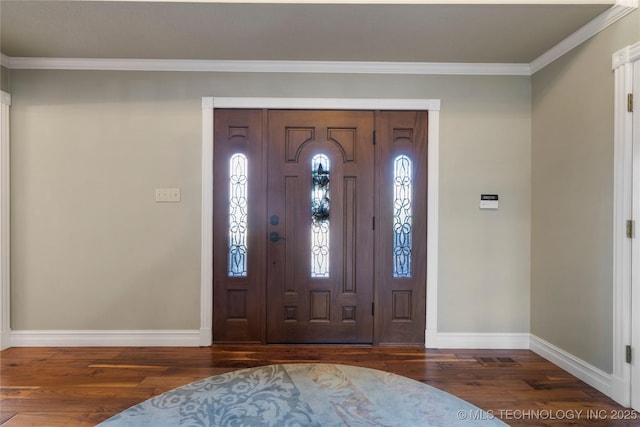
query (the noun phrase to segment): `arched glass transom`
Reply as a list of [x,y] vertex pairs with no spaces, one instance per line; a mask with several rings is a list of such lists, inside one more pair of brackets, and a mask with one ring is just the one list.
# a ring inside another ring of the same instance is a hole
[[229,165],[229,220],[228,275],[234,277],[246,277],[248,272],[247,263],[248,246],[247,241],[248,219],[248,164],[247,157],[243,154],[237,153],[231,157]]
[[412,216],[413,168],[412,161],[407,155],[399,155],[394,159],[393,168],[393,278],[410,278],[412,273]]
[[325,278],[329,277],[329,264],[330,210],[330,165],[329,158],[323,154],[317,154],[312,158],[311,165],[311,179],[312,183],[311,196],[311,277],[316,278]]

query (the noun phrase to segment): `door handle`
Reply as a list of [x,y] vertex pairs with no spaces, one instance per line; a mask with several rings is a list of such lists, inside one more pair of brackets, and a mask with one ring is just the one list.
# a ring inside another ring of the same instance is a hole
[[274,243],[279,241],[280,240],[285,240],[285,238],[281,237],[280,236],[278,232],[274,231],[269,234],[269,240]]

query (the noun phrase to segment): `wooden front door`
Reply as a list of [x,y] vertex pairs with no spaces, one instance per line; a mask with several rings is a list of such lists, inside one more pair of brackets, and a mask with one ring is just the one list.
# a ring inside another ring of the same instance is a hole
[[373,278],[374,148],[373,142],[374,118],[373,112],[343,111],[269,111],[269,148],[268,163],[269,189],[268,193],[269,237],[267,256],[267,294],[269,309],[267,313],[267,342],[326,343],[373,343]]
[[427,112],[243,110],[216,110],[214,114],[214,342],[424,344],[426,272],[426,216]]

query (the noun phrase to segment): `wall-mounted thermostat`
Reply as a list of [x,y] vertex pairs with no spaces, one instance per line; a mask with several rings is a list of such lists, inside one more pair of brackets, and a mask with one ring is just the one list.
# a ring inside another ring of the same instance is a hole
[[499,196],[496,194],[481,194],[480,207],[480,209],[498,209],[499,203]]

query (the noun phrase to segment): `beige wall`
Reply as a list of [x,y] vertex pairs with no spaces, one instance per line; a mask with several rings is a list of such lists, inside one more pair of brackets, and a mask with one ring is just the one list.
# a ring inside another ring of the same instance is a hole
[[[401,98],[441,98],[441,142],[439,330],[446,332],[528,332],[530,299],[530,79],[526,77],[472,77],[428,76],[240,74],[208,73],[40,71],[12,70],[12,322],[14,330],[63,329],[199,329],[201,96]],[[154,204],[155,187],[182,187],[182,204]],[[500,193],[500,210],[491,212],[478,210],[480,193]]]
[[612,277],[613,177],[613,110],[614,79],[610,58],[615,51],[640,40],[640,11],[636,10],[622,20],[534,75],[532,79],[532,242],[531,332],[608,373],[612,371],[613,292]]

